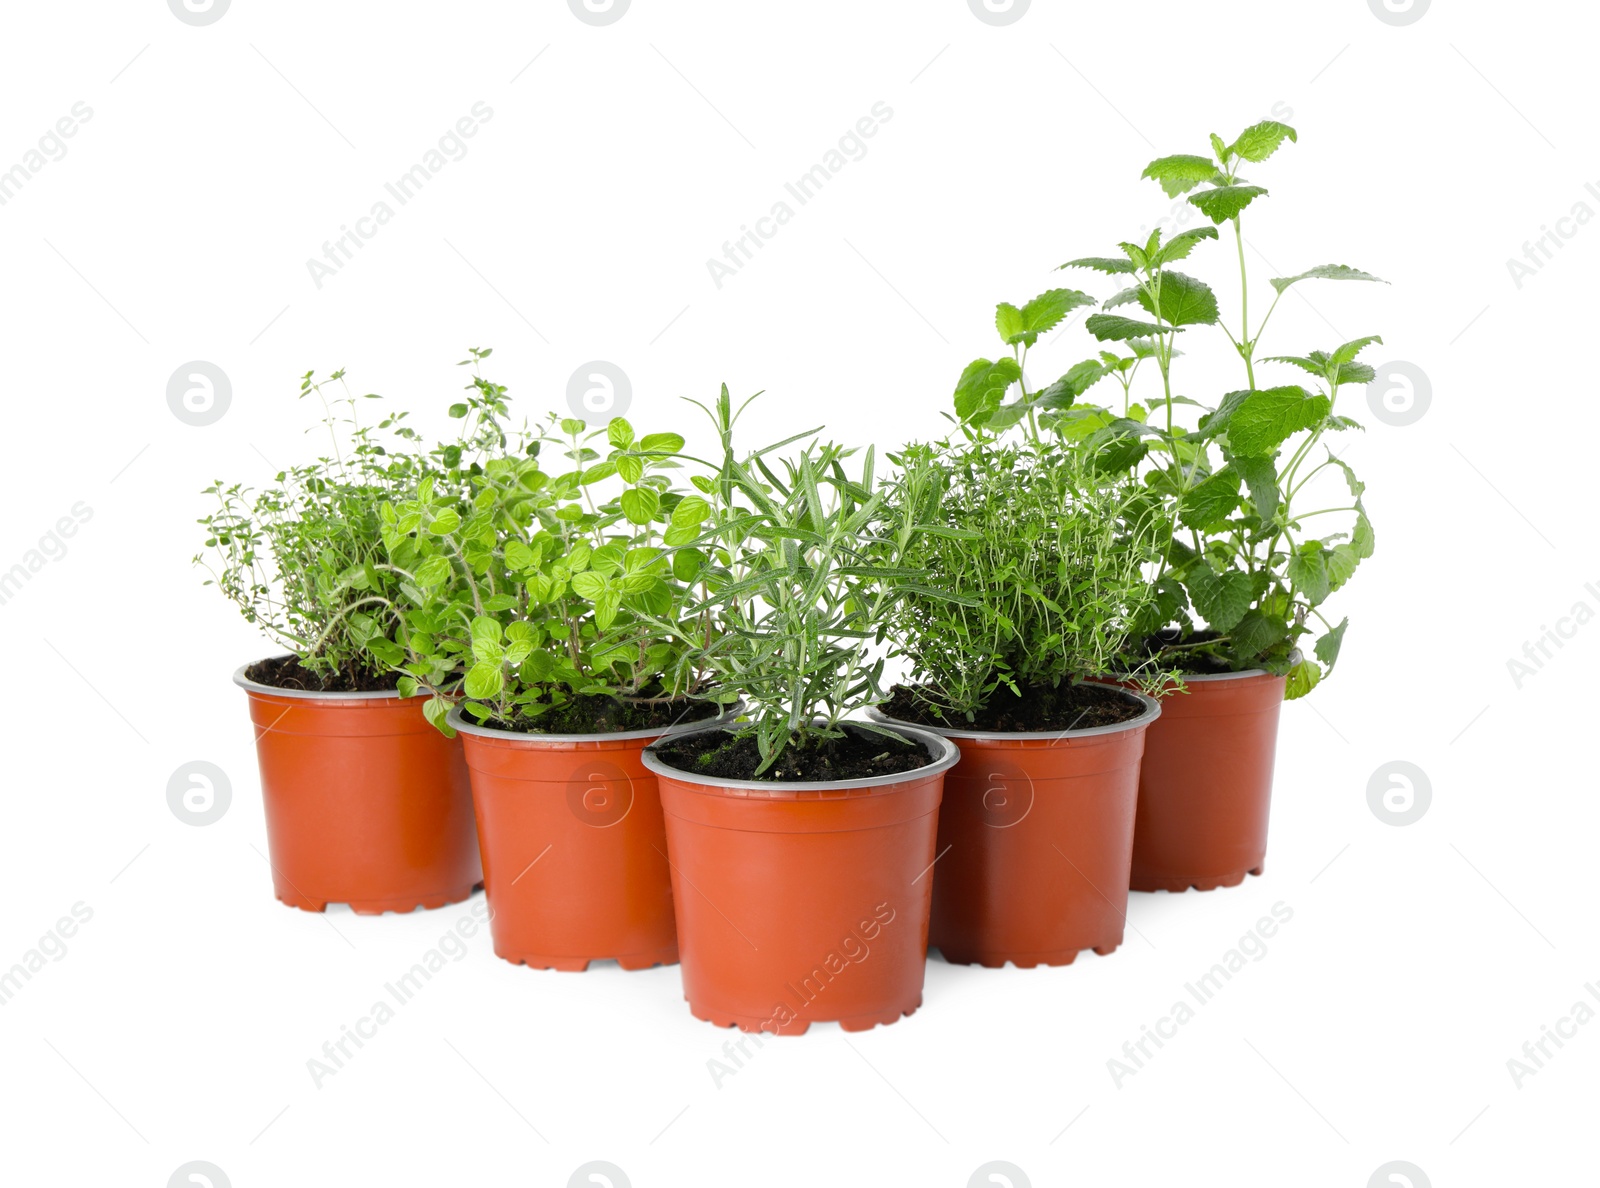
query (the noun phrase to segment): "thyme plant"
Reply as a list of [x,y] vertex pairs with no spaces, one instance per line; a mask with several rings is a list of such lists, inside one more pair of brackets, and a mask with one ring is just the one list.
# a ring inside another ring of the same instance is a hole
[[[1124,651],[1129,627],[1151,596],[1143,568],[1154,554],[1156,511],[1125,467],[1114,441],[1087,442],[1092,433],[1072,411],[1083,392],[1108,373],[1101,361],[1086,360],[1043,389],[1030,391],[1023,371],[1027,350],[1073,308],[1093,303],[1089,296],[1072,290],[1052,290],[1020,307],[1005,302],[997,307],[996,328],[1012,355],[974,361],[964,372],[953,396],[959,431],[942,441],[913,445],[894,458],[900,468],[888,502],[898,515],[921,526],[905,550],[902,563],[936,576],[945,593],[934,598],[914,589],[891,607],[891,632],[911,666],[912,697],[936,718],[970,724],[1002,688],[1019,698],[1111,672]],[[1003,398],[1013,382],[1019,395],[1007,404]]]
[[428,452],[401,412],[384,414],[374,424],[362,424],[361,405],[377,395],[355,396],[342,369],[319,380],[309,371],[300,380],[300,398],[318,400],[329,452],[311,462],[281,470],[270,485],[257,490],[240,483],[215,482],[203,492],[216,500],[216,508],[198,522],[205,528],[205,549],[193,559],[210,574],[205,584],[214,585],[325,689],[393,687],[387,671],[404,656],[396,641],[403,628],[402,574],[390,564],[382,540],[382,507],[425,478],[447,488],[462,481],[462,461],[499,433],[492,418],[465,423],[461,440]]

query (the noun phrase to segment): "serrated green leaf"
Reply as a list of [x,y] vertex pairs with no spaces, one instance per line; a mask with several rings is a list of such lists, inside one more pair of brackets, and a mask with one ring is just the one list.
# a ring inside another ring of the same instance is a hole
[[1188,201],[1217,224],[1235,217],[1257,197],[1265,195],[1269,192],[1262,187],[1250,185],[1234,185],[1211,188],[1190,195]]
[[1331,591],[1331,581],[1328,569],[1325,546],[1319,541],[1309,541],[1301,545],[1299,549],[1290,556],[1286,568],[1286,574],[1298,594],[1305,598],[1310,605],[1316,606],[1326,599]]
[[600,462],[584,471],[579,480],[582,485],[590,485],[608,478],[617,473],[617,468],[614,462],[608,460]]
[[1147,291],[1141,288],[1136,298],[1147,313],[1158,315],[1172,326],[1215,324],[1218,319],[1218,305],[1213,291],[1203,282],[1178,272],[1164,272],[1160,278],[1159,307],[1151,300]]
[[1291,364],[1320,378],[1326,378],[1326,357],[1320,352],[1314,352],[1312,356],[1269,356],[1261,358],[1259,362],[1279,362]]
[[1382,343],[1381,336],[1373,335],[1356,339],[1342,344],[1329,355],[1330,362],[1344,364],[1351,362],[1369,345]]
[[1094,304],[1094,299],[1078,291],[1066,289],[1054,289],[1037,296],[1020,309],[1008,303],[997,305],[996,326],[1002,339],[1009,345],[1034,346],[1039,335],[1055,327],[1072,308]]
[[1279,491],[1274,459],[1270,456],[1262,457],[1233,457],[1229,465],[1240,474],[1249,490],[1256,513],[1262,523],[1269,523],[1276,516],[1279,505]]
[[1088,257],[1069,261],[1059,266],[1059,269],[1076,268],[1084,268],[1091,269],[1111,275],[1120,275],[1131,274],[1135,271],[1132,262],[1126,258]]
[[1283,620],[1270,617],[1257,610],[1250,610],[1229,633],[1235,651],[1242,657],[1253,659],[1283,641],[1288,635],[1287,625]]
[[1310,428],[1328,414],[1329,402],[1326,396],[1313,396],[1297,385],[1247,392],[1226,418],[1226,430],[1230,451],[1238,457],[1263,457],[1274,453],[1281,444],[1295,433]]
[[1330,591],[1336,591],[1342,587],[1354,573],[1360,564],[1361,558],[1353,546],[1347,543],[1340,543],[1329,550],[1326,560],[1328,572]]
[[1241,476],[1239,472],[1231,468],[1225,468],[1202,481],[1182,496],[1179,519],[1184,526],[1202,531],[1227,518],[1238,507]]
[[1375,547],[1375,535],[1371,524],[1364,511],[1359,511],[1357,517],[1350,544],[1360,558],[1364,559],[1373,555]]
[[1046,332],[1058,325],[1070,310],[1095,303],[1092,297],[1079,291],[1067,289],[1053,289],[1041,294],[1028,302],[1019,312],[1021,325],[1008,337],[1001,331],[1010,346],[1020,344],[1031,347],[1036,343],[1039,334]]
[[1382,283],[1389,283],[1373,275],[1346,265],[1336,264],[1328,264],[1314,267],[1294,276],[1270,279],[1269,283],[1280,294],[1299,281],[1307,279],[1356,280]]
[[603,576],[593,571],[585,571],[571,576],[570,582],[573,592],[584,599],[594,602],[609,588],[608,580]]
[[1320,681],[1322,673],[1315,661],[1303,660],[1290,669],[1287,677],[1285,695],[1285,700],[1293,700],[1309,694]]
[[428,527],[428,532],[433,535],[442,536],[453,532],[459,527],[461,522],[459,514],[454,509],[446,509],[434,516]]
[[975,360],[963,372],[954,394],[955,411],[962,422],[980,421],[998,408],[1009,386],[1020,379],[1021,371],[1015,359],[1006,357],[992,362],[986,359]]
[[1157,180],[1168,197],[1175,197],[1212,178],[1217,172],[1216,162],[1198,155],[1177,154],[1150,161],[1141,174],[1141,178]]
[[1253,163],[1259,163],[1269,158],[1286,138],[1293,142],[1297,141],[1297,133],[1291,126],[1275,121],[1268,120],[1256,124],[1244,130],[1228,149],[1230,153]]
[[1002,340],[1010,345],[1019,339],[1024,329],[1025,324],[1022,311],[1013,304],[1002,302],[997,305],[995,323],[997,332]]
[[1220,235],[1214,226],[1202,226],[1178,233],[1153,256],[1152,263],[1158,267],[1187,257],[1198,243],[1206,239],[1217,239]]
[[1318,658],[1331,669],[1335,665],[1349,621],[1347,617],[1320,638],[1315,645],[1315,652]]
[[618,449],[627,449],[635,439],[634,429],[627,420],[621,417],[613,417],[607,425],[607,439],[612,446]]
[[1191,601],[1211,629],[1224,633],[1231,631],[1245,615],[1254,599],[1253,583],[1250,574],[1239,570],[1230,570],[1219,576],[1202,560],[1191,566],[1184,582]]
[[1123,341],[1164,332],[1174,329],[1131,319],[1118,315],[1096,314],[1085,319],[1085,328],[1099,341]]

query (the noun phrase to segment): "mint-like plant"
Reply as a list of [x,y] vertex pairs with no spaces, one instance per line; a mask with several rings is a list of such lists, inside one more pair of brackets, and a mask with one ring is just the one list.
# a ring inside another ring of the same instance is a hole
[[[1361,427],[1336,411],[1341,387],[1369,382],[1375,373],[1357,356],[1380,338],[1371,335],[1301,355],[1258,357],[1258,346],[1280,299],[1292,286],[1311,279],[1377,281],[1376,276],[1343,264],[1326,264],[1270,281],[1274,299],[1252,329],[1242,214],[1268,191],[1246,180],[1243,169],[1266,160],[1297,133],[1286,124],[1268,120],[1246,129],[1230,144],[1211,136],[1212,156],[1180,155],[1157,158],[1143,171],[1171,196],[1182,194],[1213,223],[1163,239],[1159,227],[1142,243],[1120,243],[1120,255],[1075,259],[1062,268],[1093,269],[1125,284],[1084,325],[1102,344],[1124,344],[1130,355],[1107,348],[1099,363],[1124,384],[1123,411],[1081,406],[1067,412],[1087,428],[1085,444],[1141,473],[1148,490],[1165,510],[1169,537],[1154,585],[1156,597],[1140,626],[1151,633],[1176,625],[1157,646],[1166,658],[1191,666],[1209,661],[1234,670],[1258,666],[1288,674],[1287,696],[1307,694],[1336,662],[1348,620],[1332,625],[1319,608],[1373,551],[1373,531],[1361,500],[1364,488],[1345,461],[1325,445],[1326,435]],[[1213,407],[1175,393],[1172,372],[1177,335],[1206,326],[1220,326],[1243,362],[1247,387],[1224,394]],[[1168,266],[1187,257],[1225,222],[1231,225],[1240,276],[1240,321],[1228,327],[1209,284]],[[1162,416],[1152,425],[1146,407],[1128,402],[1134,375],[1149,358],[1158,366],[1163,392],[1148,405]],[[1342,475],[1349,498],[1336,506],[1307,508],[1308,483],[1327,469]],[[1258,362],[1293,366],[1314,377],[1313,390],[1294,382],[1260,388],[1255,377]],[[1348,531],[1319,534],[1321,515],[1345,514]],[[1197,403],[1203,413],[1192,428],[1177,424],[1175,409]],[[1299,645],[1319,625],[1314,660]],[[1124,305],[1138,305],[1143,318],[1103,312]]]
[[[388,559],[406,576],[401,691],[428,690],[427,715],[441,730],[456,695],[473,719],[516,729],[587,733],[649,724],[657,711],[686,712],[678,703],[701,692],[705,677],[678,636],[710,626],[706,617],[682,623],[697,567],[691,552],[668,552],[694,538],[709,509],[703,498],[674,489],[667,474],[684,442],[675,432],[637,437],[629,421],[614,417],[603,430],[552,415],[538,434],[527,432],[484,460],[461,496],[426,480],[382,511]],[[505,388],[475,375],[458,416],[482,407],[503,408]],[[567,463],[559,473],[547,472],[540,463],[553,455]]]

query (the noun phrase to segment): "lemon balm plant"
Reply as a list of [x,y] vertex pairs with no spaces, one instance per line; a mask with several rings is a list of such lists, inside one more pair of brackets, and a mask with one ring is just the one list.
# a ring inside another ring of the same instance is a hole
[[[1310,693],[1338,660],[1349,620],[1331,621],[1323,607],[1375,550],[1362,485],[1334,442],[1360,425],[1338,410],[1342,389],[1374,378],[1360,354],[1380,338],[1370,335],[1298,354],[1263,356],[1263,338],[1285,293],[1307,281],[1378,281],[1376,276],[1346,264],[1324,264],[1269,280],[1271,301],[1252,288],[1242,222],[1269,193],[1246,175],[1299,137],[1287,124],[1264,120],[1228,142],[1212,134],[1209,154],[1182,154],[1154,159],[1143,172],[1173,198],[1181,195],[1211,223],[1163,240],[1159,229],[1140,242],[1123,242],[1117,255],[1072,260],[1063,268],[1096,270],[1121,285],[1084,324],[1105,349],[1101,360],[1125,382],[1123,411],[1085,406],[1071,413],[1102,424],[1096,431],[1133,444],[1127,462],[1163,510],[1161,561],[1153,574],[1154,599],[1140,623],[1130,663],[1150,655],[1185,674],[1163,700],[1163,717],[1149,732],[1143,760],[1130,878],[1134,889],[1179,891],[1233,885],[1263,870],[1278,720],[1282,701]],[[1172,367],[1180,334],[1193,358],[1215,326],[1241,365],[1243,385],[1202,400],[1182,395]],[[1213,251],[1221,228],[1231,241],[1238,275],[1237,319],[1223,313],[1213,287],[1173,265]],[[1162,385],[1145,406],[1132,402],[1135,374],[1153,359]],[[1124,305],[1137,307],[1140,317],[1104,312]]]
[[[1327,264],[1269,281],[1274,297],[1253,327],[1242,221],[1246,209],[1269,193],[1242,175],[1249,166],[1265,161],[1297,133],[1286,124],[1268,121],[1249,127],[1230,144],[1212,135],[1212,156],[1176,155],[1153,160],[1143,171],[1171,196],[1182,195],[1213,222],[1163,241],[1159,227],[1141,244],[1123,242],[1118,256],[1081,258],[1062,266],[1097,270],[1125,285],[1102,303],[1102,309],[1137,304],[1143,318],[1098,313],[1085,321],[1089,333],[1110,347],[1103,357],[1107,367],[1130,377],[1145,357],[1156,360],[1163,388],[1149,403],[1154,422],[1138,404],[1119,418],[1106,409],[1078,409],[1081,415],[1103,418],[1105,431],[1141,442],[1132,464],[1168,510],[1172,531],[1155,584],[1158,596],[1144,622],[1154,650],[1193,672],[1236,671],[1257,667],[1286,675],[1289,698],[1307,694],[1336,661],[1348,621],[1332,624],[1319,608],[1373,551],[1373,531],[1362,502],[1364,486],[1328,443],[1329,435],[1359,428],[1358,422],[1335,412],[1341,388],[1374,378],[1358,354],[1381,338],[1368,336],[1298,356],[1259,356],[1264,331],[1286,291],[1313,279],[1375,281],[1379,278],[1345,264]],[[1242,364],[1246,385],[1206,404],[1175,393],[1173,375],[1177,335],[1211,326],[1220,327]],[[1239,320],[1229,326],[1210,284],[1169,267],[1219,232],[1227,224],[1238,256]],[[1295,382],[1258,387],[1257,366],[1264,363],[1295,366],[1313,377],[1312,389]],[[1308,506],[1312,480],[1327,471],[1342,477],[1346,500]],[[1184,427],[1173,414],[1184,405],[1199,409],[1196,423]],[[1324,515],[1344,515],[1345,531],[1321,531]],[[1317,635],[1314,659],[1300,647],[1306,635]]]

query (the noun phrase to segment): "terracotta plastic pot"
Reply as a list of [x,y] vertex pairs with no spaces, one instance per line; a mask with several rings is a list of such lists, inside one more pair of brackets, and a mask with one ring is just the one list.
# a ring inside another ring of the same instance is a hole
[[362,915],[438,907],[465,900],[482,879],[465,763],[459,742],[445,738],[423,717],[424,698],[401,698],[398,693],[315,693],[264,686],[246,677],[244,665],[232,679],[247,692],[256,739],[274,889],[279,901],[305,910],[323,911],[328,903],[345,903]]
[[1000,967],[1009,962],[1024,968],[1072,963],[1082,949],[1109,955],[1123,942],[1140,764],[1148,728],[1163,712],[1153,699],[1129,691],[1143,706],[1138,717],[1115,725],[1048,734],[996,733],[939,729],[935,732],[959,743],[961,760],[947,776],[940,818],[929,942],[951,963]]
[[487,728],[464,718],[458,708],[449,717],[464,742],[478,824],[495,953],[506,960],[542,969],[582,971],[594,960],[613,959],[629,971],[678,961],[678,953],[667,845],[656,779],[640,760],[644,746],[669,732],[661,729],[593,735],[538,735]]
[[1138,891],[1206,889],[1239,885],[1247,874],[1262,874],[1266,845],[1277,728],[1287,678],[1258,670],[1232,674],[1185,677],[1185,690],[1162,697],[1162,718],[1148,733],[1142,770],[1130,885]]
[[791,1035],[804,1033],[813,1021],[838,1021],[847,1032],[894,1022],[921,1006],[937,817],[945,774],[959,758],[955,745],[918,729],[895,728],[924,747],[931,760],[927,766],[891,777],[818,783],[705,780],[664,764],[647,747],[643,762],[659,779],[671,859],[684,990],[692,1015],[721,1026]]

